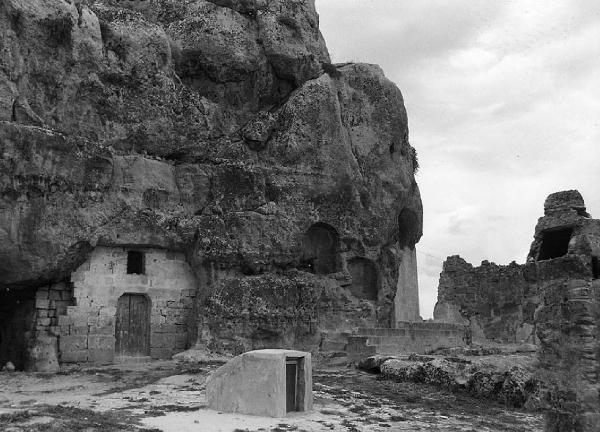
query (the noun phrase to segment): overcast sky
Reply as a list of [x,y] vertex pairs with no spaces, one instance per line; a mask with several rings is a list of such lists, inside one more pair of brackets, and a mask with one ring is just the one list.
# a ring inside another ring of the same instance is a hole
[[402,91],[408,113],[411,144],[417,149],[421,167],[417,176],[424,207],[424,234],[418,246],[421,316],[432,317],[442,260],[456,253],[477,266],[484,258],[502,265],[514,260],[523,263],[528,252],[537,218],[543,215],[543,201],[550,192],[568,189],[579,189],[592,216],[600,217],[600,7],[597,0],[316,0],[323,33],[333,62],[353,61],[379,64]]

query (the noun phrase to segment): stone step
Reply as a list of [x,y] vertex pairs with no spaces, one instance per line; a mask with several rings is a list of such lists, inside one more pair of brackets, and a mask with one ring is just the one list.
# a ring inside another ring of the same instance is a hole
[[354,335],[367,336],[402,336],[406,334],[406,329],[378,328],[358,328]]
[[366,340],[367,345],[390,345],[406,343],[407,339],[411,336],[367,336],[367,342]]

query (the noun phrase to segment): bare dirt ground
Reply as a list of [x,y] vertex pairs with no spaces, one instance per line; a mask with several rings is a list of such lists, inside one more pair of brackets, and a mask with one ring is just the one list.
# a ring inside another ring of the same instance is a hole
[[487,431],[543,431],[541,414],[514,410],[489,401],[481,401],[466,395],[459,395],[437,389],[428,385],[379,381],[376,376],[353,369],[341,367],[317,370],[314,374],[315,405],[312,413],[295,415],[280,419],[221,413],[207,409],[204,391],[205,378],[219,365],[182,366],[170,361],[76,370],[55,375],[28,373],[0,373],[0,432],[61,432],[65,431],[96,432],[138,431],[143,432],[171,432],[316,431],[454,431],[482,432]]

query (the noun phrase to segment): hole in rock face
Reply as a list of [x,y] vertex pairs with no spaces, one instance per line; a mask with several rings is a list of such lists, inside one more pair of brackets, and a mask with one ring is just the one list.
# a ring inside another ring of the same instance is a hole
[[144,253],[139,251],[128,251],[127,258],[127,274],[145,274],[145,266]]
[[538,260],[545,260],[557,258],[566,255],[568,251],[568,247],[572,234],[572,229],[564,229],[542,232],[542,241],[538,256]]
[[304,261],[312,264],[311,272],[318,274],[329,274],[339,271],[339,260],[338,256],[339,248],[339,236],[336,230],[331,226],[327,224],[318,222],[312,225],[305,235],[304,242]]
[[35,295],[36,289],[29,289],[28,288],[15,290],[0,290],[0,369],[9,361],[14,365],[17,370],[23,370],[25,366],[27,353],[27,346],[34,333],[36,307],[35,309]]
[[596,279],[600,278],[600,260],[597,256],[593,256],[591,261],[592,273],[594,279]]
[[364,258],[358,257],[351,259],[348,263],[348,270],[352,277],[352,283],[350,287],[350,290],[355,297],[370,300],[377,300],[378,296],[378,285],[377,268],[371,260]]
[[417,241],[419,236],[419,219],[417,215],[413,210],[407,209],[403,209],[398,218],[398,242],[400,247],[413,247]]

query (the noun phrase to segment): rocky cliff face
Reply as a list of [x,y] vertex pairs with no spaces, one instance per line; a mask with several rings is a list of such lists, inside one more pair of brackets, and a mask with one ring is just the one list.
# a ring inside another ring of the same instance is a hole
[[[422,207],[414,176],[415,154],[408,141],[407,120],[401,93],[377,66],[362,64],[331,65],[312,0],[155,0],[151,1],[5,0],[0,5],[0,289],[25,289],[65,280],[98,244],[150,246],[184,251],[198,281],[198,327],[201,341],[207,345],[246,348],[271,344],[318,343],[319,328],[345,329],[356,323],[390,325],[403,249],[414,247],[422,232]],[[376,301],[361,298],[348,289],[366,270],[348,264],[356,257],[365,258],[376,271]],[[330,243],[329,252],[323,252],[323,237]]]

